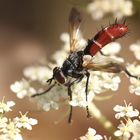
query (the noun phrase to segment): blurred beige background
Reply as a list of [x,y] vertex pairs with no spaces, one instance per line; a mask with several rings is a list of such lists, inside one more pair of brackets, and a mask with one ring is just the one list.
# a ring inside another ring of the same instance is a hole
[[[59,0],[61,1],[53,0],[30,1],[18,0],[5,0],[0,2],[0,88],[1,100],[4,95],[7,100],[12,100],[16,102],[16,106],[12,109],[15,110],[7,115],[10,117],[13,117],[17,115],[19,110],[23,112],[30,111],[29,116],[33,117],[38,119],[39,123],[37,126],[34,126],[32,132],[24,131],[23,135],[25,140],[72,140],[86,134],[88,128],[91,127],[95,128],[99,134],[105,134],[109,135],[96,120],[92,119],[87,120],[86,116],[86,112],[79,108],[74,108],[73,117],[73,122],[70,126],[67,122],[67,117],[62,120],[59,124],[54,124],[54,122],[60,119],[63,115],[67,108],[67,106],[57,111],[45,112],[38,111],[35,104],[31,103],[28,99],[22,99],[24,100],[17,99],[16,95],[10,91],[10,86],[13,82],[22,78],[22,71],[24,67],[37,63],[40,59],[45,57],[49,58],[52,53],[60,48],[62,43],[59,38],[62,32],[67,31],[68,21],[67,21],[69,12],[73,4],[71,0]],[[114,95],[112,99],[95,103],[101,109],[102,113],[106,115],[117,127],[117,122],[115,122],[114,113],[111,109],[117,104],[123,104],[124,98],[128,103],[131,102],[135,107],[140,109],[139,104],[140,97],[134,95],[130,95],[128,91],[128,81],[127,77],[122,74],[122,82],[118,91]],[[133,54],[129,52],[128,46],[135,41],[140,38],[140,32],[139,28],[140,22],[138,15],[136,15],[126,20],[132,33],[127,37],[119,40],[123,46],[123,50],[121,51],[121,55],[124,56],[125,60],[131,62],[135,61]],[[93,21],[89,14],[83,14],[83,21],[82,30],[85,38],[91,38],[97,31],[96,29],[103,25],[108,25],[109,21],[114,21],[111,17],[98,21]]]

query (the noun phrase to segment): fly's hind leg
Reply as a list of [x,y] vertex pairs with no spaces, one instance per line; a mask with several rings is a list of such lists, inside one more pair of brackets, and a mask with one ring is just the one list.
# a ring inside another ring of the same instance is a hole
[[[72,94],[71,87],[71,83],[68,87],[68,95],[70,98],[70,102],[72,99]],[[73,110],[72,105],[70,105],[70,111],[69,115],[68,122],[71,123],[72,115],[72,108]]]
[[[81,81],[84,76],[82,74],[79,78],[73,81],[67,85],[65,86],[68,86],[68,96],[70,97],[70,101],[72,101],[72,92],[71,87],[74,83],[79,82]],[[71,104],[70,106],[70,112],[68,122],[71,123],[72,117],[72,112],[73,108]]]
[[[86,95],[86,101],[88,104],[88,87],[90,74],[87,70],[86,76],[87,78],[85,91]],[[89,119],[90,115],[88,105],[86,106],[87,116]]]
[[[75,75],[80,74],[81,75],[75,82],[78,81],[76,82],[80,82],[83,78],[85,75],[87,77],[85,91],[86,97],[86,101],[88,104],[88,95],[87,97],[88,93],[88,87],[90,74],[89,72],[84,70],[85,71],[79,71],[81,72],[77,71],[74,71],[74,74],[77,74]],[[90,115],[88,105],[86,106],[87,116],[89,119]],[[73,83],[74,83],[74,82],[73,82]]]
[[99,50],[100,54],[104,56],[111,56],[106,54],[102,51],[102,50]]
[[130,77],[135,78],[139,80],[140,80],[140,77],[135,75],[133,75],[126,69],[123,71]]

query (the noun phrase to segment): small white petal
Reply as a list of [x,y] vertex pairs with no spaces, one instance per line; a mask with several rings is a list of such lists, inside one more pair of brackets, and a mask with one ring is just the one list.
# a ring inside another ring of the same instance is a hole
[[50,110],[50,104],[49,103],[45,103],[43,106],[43,110],[48,111]]
[[29,129],[27,130],[32,130],[32,126],[30,124],[26,123],[23,127]]
[[31,118],[30,117],[29,122],[31,125],[36,125],[38,122],[36,119]]
[[7,105],[10,107],[14,106],[15,104],[15,102],[13,101],[7,101]]
[[118,137],[122,136],[123,132],[122,134],[122,131],[118,130],[114,132],[114,135]]
[[123,110],[125,108],[123,106],[117,105],[113,108],[114,111],[119,112]]

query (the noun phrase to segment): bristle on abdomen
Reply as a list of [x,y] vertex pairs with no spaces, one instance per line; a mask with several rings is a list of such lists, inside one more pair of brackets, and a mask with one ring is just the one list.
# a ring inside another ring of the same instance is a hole
[[88,45],[86,47],[84,51],[85,54],[89,54],[89,55],[93,56],[98,52],[106,45],[115,40],[122,37],[127,34],[128,30],[128,27],[124,24],[120,24],[116,23],[114,24],[113,24],[105,28],[104,28],[96,34],[94,38],[88,41]]

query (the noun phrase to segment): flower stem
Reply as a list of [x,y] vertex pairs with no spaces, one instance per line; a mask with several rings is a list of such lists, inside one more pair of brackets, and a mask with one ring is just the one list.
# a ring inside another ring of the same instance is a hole
[[112,134],[112,139],[117,140],[117,139],[114,135],[114,131],[116,130],[112,123],[112,122],[109,121],[101,112],[96,106],[93,102],[88,105],[90,114],[91,114],[91,116],[98,120],[101,125],[109,132]]

